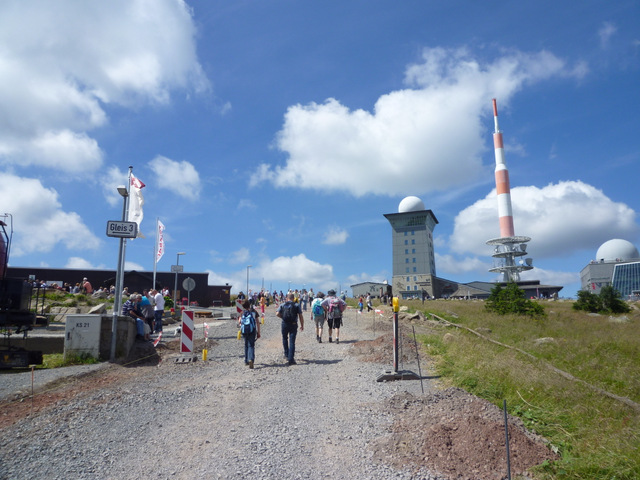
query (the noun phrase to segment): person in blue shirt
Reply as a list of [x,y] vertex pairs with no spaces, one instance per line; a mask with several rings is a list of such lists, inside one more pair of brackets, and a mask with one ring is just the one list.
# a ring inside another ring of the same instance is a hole
[[122,306],[122,315],[132,317],[136,322],[136,333],[137,331],[136,340],[140,341],[149,340],[149,335],[144,332],[145,320],[143,315],[139,308],[139,303],[142,299],[142,295],[133,293],[130,297]]

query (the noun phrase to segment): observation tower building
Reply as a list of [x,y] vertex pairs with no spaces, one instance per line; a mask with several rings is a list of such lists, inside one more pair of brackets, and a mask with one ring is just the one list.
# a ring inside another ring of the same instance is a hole
[[433,280],[436,274],[433,240],[432,233],[438,221],[432,211],[426,209],[422,200],[414,196],[408,196],[401,201],[398,208],[398,213],[384,214],[392,228],[392,282],[393,294],[402,298],[408,298],[414,296],[421,297],[423,288],[433,296]]

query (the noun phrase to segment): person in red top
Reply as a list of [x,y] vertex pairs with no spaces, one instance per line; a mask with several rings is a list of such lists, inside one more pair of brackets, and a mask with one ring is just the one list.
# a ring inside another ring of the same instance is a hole
[[84,280],[83,281],[82,288],[85,294],[90,295],[93,293],[93,289],[91,284],[86,277],[82,279]]

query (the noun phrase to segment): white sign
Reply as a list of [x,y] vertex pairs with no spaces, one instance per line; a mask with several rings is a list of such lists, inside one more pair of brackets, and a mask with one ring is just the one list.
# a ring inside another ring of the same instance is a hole
[[183,281],[182,285],[184,289],[188,292],[190,292],[194,289],[196,284],[195,280],[190,277],[188,277]]
[[107,228],[106,233],[108,237],[131,238],[136,238],[138,231],[138,225],[134,222],[122,221],[107,221]]
[[183,265],[172,265],[171,268],[171,272],[174,273],[182,273],[183,271]]

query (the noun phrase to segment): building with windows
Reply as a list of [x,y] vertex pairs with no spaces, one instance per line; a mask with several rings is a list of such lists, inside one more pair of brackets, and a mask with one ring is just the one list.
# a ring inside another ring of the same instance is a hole
[[398,213],[384,214],[392,228],[392,282],[393,294],[402,298],[421,297],[424,289],[430,296],[434,296],[433,287],[433,279],[436,274],[433,240],[433,231],[438,221],[431,210],[426,210],[423,201],[414,195],[405,198],[399,203]]
[[582,290],[586,290],[596,294],[600,293],[602,287],[611,285],[626,299],[640,297],[640,255],[637,248],[631,243],[622,239],[613,239],[602,244],[596,253],[596,258],[583,268],[580,273]]

